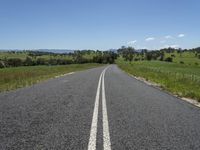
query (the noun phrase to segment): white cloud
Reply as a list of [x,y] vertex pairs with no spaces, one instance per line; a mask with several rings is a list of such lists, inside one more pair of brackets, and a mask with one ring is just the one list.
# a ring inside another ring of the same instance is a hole
[[134,45],[137,41],[138,40],[135,40],[127,42],[128,45]]
[[148,37],[150,38],[146,38],[145,41],[152,41],[156,39],[153,37]]
[[169,35],[165,36],[165,39],[172,39],[173,37]]
[[185,34],[179,34],[178,37],[180,38],[185,37]]

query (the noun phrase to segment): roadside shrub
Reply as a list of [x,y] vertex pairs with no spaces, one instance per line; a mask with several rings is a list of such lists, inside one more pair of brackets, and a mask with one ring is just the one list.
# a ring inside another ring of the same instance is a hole
[[148,61],[152,60],[152,55],[150,53],[146,53],[146,58]]
[[45,59],[43,58],[39,58],[36,60],[36,64],[39,65],[45,65],[46,63]]
[[7,60],[7,64],[12,67],[16,67],[21,66],[23,65],[22,60],[18,58],[11,58]]
[[88,63],[88,59],[81,57],[78,59],[74,60],[74,63],[81,64]]
[[102,63],[103,61],[103,57],[100,55],[95,56],[93,58],[93,62],[96,63]]
[[195,64],[195,65],[199,65],[196,61]]
[[180,64],[184,64],[184,62],[182,61],[180,61]]
[[74,62],[71,60],[59,59],[55,60],[57,61],[57,65],[63,65],[72,64]]
[[159,60],[162,61],[164,60],[164,55],[161,55]]
[[175,57],[175,55],[173,54],[171,54],[171,57]]
[[24,65],[26,66],[30,66],[34,65],[34,61],[29,57],[26,57],[25,61],[24,59]]
[[139,58],[135,58],[134,61],[139,61],[140,59]]
[[73,64],[73,61],[71,60],[64,60],[64,64]]
[[4,63],[5,62],[0,60],[0,68],[5,68],[6,66],[6,64]]
[[173,61],[172,57],[168,57],[164,60],[167,62],[173,62]]
[[55,59],[49,59],[48,62],[49,65],[57,65],[57,60]]

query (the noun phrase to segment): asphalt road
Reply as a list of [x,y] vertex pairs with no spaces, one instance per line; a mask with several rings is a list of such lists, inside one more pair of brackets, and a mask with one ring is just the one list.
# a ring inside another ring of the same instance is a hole
[[0,150],[64,150],[103,150],[135,150],[200,150],[200,109],[188,103],[157,89],[147,85],[129,76],[122,71],[115,65],[111,65],[108,67],[103,67],[77,72],[73,74],[58,78],[49,80],[26,88],[0,94]]

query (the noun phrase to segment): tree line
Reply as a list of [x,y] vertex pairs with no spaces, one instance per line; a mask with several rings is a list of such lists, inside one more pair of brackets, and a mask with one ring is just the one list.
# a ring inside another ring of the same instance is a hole
[[[0,68],[10,67],[27,66],[46,65],[61,65],[74,64],[93,63],[100,63],[105,64],[109,63],[110,64],[114,63],[116,58],[117,58],[117,54],[115,52],[109,51],[101,51],[85,50],[81,51],[77,50],[79,51],[75,51],[72,53],[63,53],[63,54],[47,52],[33,51],[16,52],[17,53],[22,54],[22,53],[26,53],[27,55],[25,59],[19,58],[8,58],[6,57],[2,59],[0,59]],[[9,52],[11,53],[15,53],[15,52],[16,51]],[[45,58],[41,57],[43,56],[47,56]]]
[[[115,61],[119,56],[121,57],[126,61],[141,61],[145,60],[149,61],[153,60],[157,60],[169,62],[173,62],[173,58],[175,57],[174,52],[177,52],[180,56],[181,57],[183,53],[189,51],[194,53],[196,57],[200,59],[200,47],[191,49],[184,49],[166,48],[158,50],[148,50],[146,49],[136,50],[132,47],[128,47],[122,46],[122,47],[118,49],[115,51],[102,51],[96,50],[98,51],[90,50],[81,50],[83,51],[78,50],[73,52],[60,54],[60,53],[45,52],[37,51],[11,51],[8,53],[13,53],[26,54],[26,58],[9,58],[5,57],[0,59],[0,68],[11,67],[26,66],[47,65],[60,65],[75,64],[92,63],[111,64],[115,63]],[[167,57],[165,57],[166,52],[167,53],[173,53]],[[44,59],[43,56],[47,56]]]
[[[117,50],[118,54],[126,61],[130,61],[128,62],[135,61],[141,61],[145,60],[149,61],[153,60],[157,60],[169,62],[173,62],[173,58],[176,57],[173,53],[177,52],[180,56],[181,57],[184,52],[192,52],[196,55],[194,56],[200,59],[200,47],[192,49],[180,49],[171,48],[171,47],[158,50],[148,50],[146,49],[136,50],[132,47],[127,47],[123,46]],[[169,53],[168,54],[172,53],[170,56],[169,54],[168,57],[165,57],[165,54]]]

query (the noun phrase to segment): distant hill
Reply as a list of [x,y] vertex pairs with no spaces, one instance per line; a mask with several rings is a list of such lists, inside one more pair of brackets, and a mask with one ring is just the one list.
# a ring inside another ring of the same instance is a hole
[[46,52],[59,53],[73,53],[75,50],[61,49],[38,49],[38,51]]

